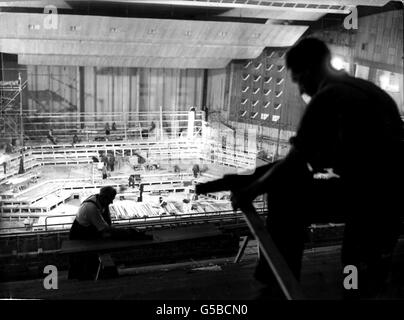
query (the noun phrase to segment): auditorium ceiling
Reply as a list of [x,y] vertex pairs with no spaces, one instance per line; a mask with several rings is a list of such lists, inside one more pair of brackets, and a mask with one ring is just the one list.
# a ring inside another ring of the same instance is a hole
[[265,47],[287,47],[293,45],[306,31],[311,24],[328,14],[344,17],[351,12],[353,6],[384,6],[390,1],[384,0],[304,0],[290,1],[215,0],[205,1],[194,0],[174,1],[151,0],[115,1],[0,1],[0,52],[16,54],[20,64],[47,65],[104,66],[174,68],[224,68],[232,59],[253,59],[259,56]]

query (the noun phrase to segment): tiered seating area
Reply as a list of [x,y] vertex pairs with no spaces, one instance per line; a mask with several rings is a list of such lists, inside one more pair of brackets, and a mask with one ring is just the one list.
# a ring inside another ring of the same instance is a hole
[[[20,162],[22,154],[18,153],[7,155],[6,166],[6,173],[4,173],[4,168],[1,168],[0,173],[0,183],[3,183],[7,179],[12,177],[18,174],[19,170]],[[31,151],[28,149],[23,152],[24,160],[24,169],[27,171],[37,167],[41,166],[41,163],[36,160],[32,155]]]
[[[1,195],[0,211],[3,220],[13,221],[28,218],[33,219],[36,225],[45,218],[53,217],[57,220],[57,216],[68,220],[74,210],[66,203],[78,198],[77,203],[92,194],[97,193],[102,186],[109,185],[118,189],[116,213],[116,219],[133,219],[147,217],[200,214],[231,209],[227,197],[224,206],[215,206],[208,201],[184,205],[182,201],[168,201],[165,207],[153,208],[153,205],[136,203],[140,198],[140,188],[145,197],[153,197],[175,195],[190,199],[194,190],[195,179],[191,171],[183,171],[185,167],[198,163],[202,169],[205,165],[245,170],[256,166],[255,154],[223,147],[215,137],[202,135],[202,113],[197,113],[194,125],[194,135],[188,135],[187,130],[188,112],[180,115],[168,114],[166,119],[172,118],[172,123],[165,121],[157,123],[155,134],[144,135],[141,131],[148,120],[134,119],[133,126],[125,127],[125,138],[121,140],[115,137],[119,132],[119,128],[111,133],[106,141],[105,134],[99,122],[94,129],[91,123],[79,132],[88,134],[87,140],[80,137],[81,142],[73,144],[69,141],[72,137],[68,128],[78,117],[63,119],[57,114],[57,122],[66,121],[70,123],[65,132],[69,139],[58,139],[58,144],[44,143],[42,139],[39,145],[31,142],[24,147],[24,168],[27,173],[23,175],[19,174],[21,155],[17,154],[11,155],[6,174],[0,173]],[[116,168],[125,167],[130,171],[110,173],[107,179],[103,179],[100,171],[94,164],[94,158],[100,159],[101,154],[114,156]],[[178,166],[179,172],[150,171],[145,168],[154,164],[172,169]],[[127,189],[129,174],[141,174],[141,186],[137,180],[134,186]],[[224,174],[226,170],[219,169],[211,177],[203,176],[202,180],[215,178]],[[162,122],[173,130],[169,136],[160,130]],[[88,138],[95,132],[103,134],[103,139]],[[135,139],[127,140],[130,134],[141,135]],[[146,159],[146,163],[141,165],[138,161],[141,157]],[[48,173],[40,178],[41,182],[36,182],[40,173]],[[62,174],[76,169],[75,175]],[[31,124],[26,127],[28,133],[33,128]],[[64,178],[57,179],[60,172]],[[54,168],[64,168],[59,172]],[[77,173],[84,169],[83,174]],[[211,201],[217,201],[214,196]],[[58,129],[54,127],[56,134]]]
[[67,190],[62,190],[63,183],[46,181],[21,192],[10,197],[10,193],[6,193],[1,197],[3,198],[0,202],[0,210],[3,218],[10,216],[10,217],[14,217],[17,212],[21,218],[25,215],[31,217],[36,217],[49,212],[60,204],[64,203],[72,196],[72,192]]
[[109,152],[116,156],[132,156],[139,154],[148,158],[168,161],[181,160],[188,160],[195,159],[200,157],[200,152],[199,141],[183,139],[182,140],[164,141],[131,141],[121,142],[117,141],[105,143],[93,142],[95,143],[83,143],[77,144],[73,147],[65,144],[61,145],[43,145],[30,147],[32,154],[36,160],[42,163],[55,165],[60,164],[69,164],[90,163],[92,156],[98,157],[99,153],[105,153]]
[[[77,135],[80,141],[93,142],[99,141],[106,142],[111,140],[118,141],[132,139],[136,140],[161,139],[163,135],[165,139],[173,139],[178,138],[183,131],[187,129],[188,112],[184,111],[172,113],[172,112],[105,112],[82,113],[78,112],[68,113],[47,113],[43,112],[37,113],[32,111],[25,114],[23,119],[24,125],[24,134],[30,144],[34,143],[45,144],[50,142],[47,138],[48,130],[53,129],[53,135],[58,143],[71,143],[74,134]],[[19,113],[11,110],[4,113],[4,118],[9,121],[11,125],[19,122]],[[6,142],[15,137],[15,132],[5,132],[4,136],[0,137],[0,143]],[[195,113],[195,127],[200,127],[203,116],[201,111]],[[105,127],[108,122],[110,130],[110,134],[106,135]],[[151,129],[153,121],[155,128]],[[115,128],[111,127],[115,122]]]
[[215,141],[211,140],[204,140],[202,148],[201,157],[203,160],[225,166],[238,168],[242,168],[246,170],[255,168],[256,164],[256,152],[246,152],[239,149],[224,148]]

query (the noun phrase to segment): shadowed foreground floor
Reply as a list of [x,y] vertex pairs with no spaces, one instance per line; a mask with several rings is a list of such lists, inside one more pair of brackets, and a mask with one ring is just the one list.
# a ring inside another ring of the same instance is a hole
[[[113,300],[117,299],[130,300],[242,300],[278,299],[282,298],[272,292],[272,296],[262,296],[264,287],[253,278],[256,255],[245,255],[239,264],[233,264],[234,258],[180,264],[129,269],[120,269],[120,277],[112,279],[107,279],[96,281],[87,281],[67,280],[65,272],[59,273],[58,290],[44,290],[42,279],[4,283],[0,283],[0,293],[2,298],[9,298],[68,299],[100,299]],[[343,280],[342,268],[339,262],[340,246],[335,246],[306,250],[304,257],[301,284],[307,299],[324,300],[342,299],[342,293],[341,284]],[[404,241],[401,241],[397,247],[392,273],[388,286],[377,299],[404,299]]]

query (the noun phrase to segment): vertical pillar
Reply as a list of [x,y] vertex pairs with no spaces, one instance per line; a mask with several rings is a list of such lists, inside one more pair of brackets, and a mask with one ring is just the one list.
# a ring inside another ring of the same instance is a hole
[[[5,81],[4,74],[4,63],[3,58],[4,60],[3,54],[4,53],[0,52],[0,67],[1,71],[0,76],[0,81]],[[3,91],[4,90],[0,89],[0,101],[4,100],[3,99]]]
[[[230,63],[230,74],[229,79],[226,80],[229,81],[229,88],[227,105],[227,109],[226,120],[228,120],[230,112],[231,106],[232,105],[231,102],[233,86],[234,70],[234,64],[232,63]],[[227,73],[226,74],[227,76]]]
[[51,113],[55,113],[59,111],[60,110],[55,110],[54,102],[53,97],[54,91],[53,93],[52,76],[52,71],[51,66],[48,66],[47,70],[48,72],[48,88],[50,95],[50,99],[49,103],[50,111]]
[[77,85],[78,97],[77,105],[78,103],[78,109],[80,116],[81,128],[83,128],[85,121],[84,117],[85,109],[85,88],[84,71],[85,73],[84,67],[78,67],[78,81]]
[[207,104],[207,100],[208,82],[208,69],[204,69],[203,75],[203,79],[202,96],[202,106],[206,108]]
[[163,122],[162,110],[162,106],[160,106],[160,137],[162,141],[164,138]]
[[80,128],[80,129],[84,128],[82,126],[82,124],[80,124],[81,120],[80,107],[80,68],[78,65],[76,68],[76,113],[77,111],[76,118],[76,129]]
[[[24,132],[23,120],[23,116],[22,97],[22,84],[21,73],[18,73],[19,90],[20,106],[20,141],[21,147],[24,147]],[[22,151],[22,164],[24,160],[24,154]]]
[[193,107],[191,107],[189,112],[188,115],[188,125],[187,136],[189,139],[193,138],[194,132],[195,113],[195,108]]
[[275,157],[274,155],[275,159],[273,160],[277,160],[279,157],[279,152],[280,136],[281,126],[280,119],[278,119],[278,128],[277,139],[276,146]]

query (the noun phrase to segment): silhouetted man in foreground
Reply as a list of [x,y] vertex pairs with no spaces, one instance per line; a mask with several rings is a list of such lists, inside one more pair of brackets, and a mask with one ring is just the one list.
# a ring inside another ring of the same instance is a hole
[[[331,222],[345,222],[345,227],[342,252],[342,265],[355,265],[358,270],[358,290],[345,291],[346,295],[364,298],[375,297],[387,277],[392,255],[400,230],[400,186],[403,180],[402,155],[403,128],[397,106],[390,96],[371,82],[351,77],[342,71],[337,71],[330,66],[330,51],[324,43],[317,39],[305,38],[288,51],[286,58],[287,67],[291,72],[292,80],[298,84],[300,92],[311,97],[298,128],[296,136],[290,140],[291,148],[286,157],[275,164],[257,180],[233,195],[233,207],[251,202],[258,194],[268,193],[269,214],[267,220],[267,227],[275,243],[295,275],[299,279],[307,226],[312,223]],[[256,278],[272,286],[275,284],[265,260],[261,260],[256,271]],[[326,179],[315,179],[314,174],[324,171]]]

